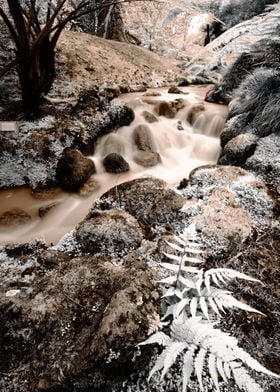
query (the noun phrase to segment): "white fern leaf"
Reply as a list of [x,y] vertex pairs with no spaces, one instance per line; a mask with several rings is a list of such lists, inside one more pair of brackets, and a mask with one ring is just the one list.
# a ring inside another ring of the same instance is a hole
[[200,270],[198,273],[198,279],[195,285],[196,287],[196,289],[200,295],[201,286],[202,286],[204,280],[202,276],[203,276],[203,270]]
[[165,298],[172,297],[176,295],[175,291],[176,291],[175,287],[171,286],[173,287],[168,288],[161,297],[161,298]]
[[196,287],[195,282],[190,279],[183,277],[185,276],[179,275],[178,279],[185,287],[195,289]]
[[200,348],[200,349],[197,355],[196,355],[194,363],[195,371],[199,384],[201,390],[203,390],[202,375],[204,361],[206,356],[207,352],[208,351],[203,348]]
[[216,366],[219,373],[223,379],[224,382],[227,382],[228,380],[223,364],[223,362],[219,356],[216,360]]
[[[217,278],[216,274],[212,274],[214,275],[211,275],[211,277],[214,282],[217,286],[221,287],[221,285]],[[207,270],[206,274],[208,272]]]
[[208,308],[206,302],[205,297],[201,296],[199,301],[200,307],[203,313],[206,318],[207,319],[209,320]]
[[174,285],[176,283],[177,279],[177,275],[173,275],[175,276],[170,276],[162,279],[158,281],[160,283],[170,285]]
[[[180,237],[176,237],[176,236],[173,238],[183,246],[180,246],[172,242],[170,242],[166,240],[165,241],[170,247],[182,253],[203,254],[204,252],[204,251],[198,248],[202,245],[196,243],[194,244],[191,242],[182,240]],[[194,247],[191,246],[195,245],[194,246]]]
[[210,292],[211,294],[210,283],[210,276],[205,274],[205,278],[204,283],[209,294]]
[[231,295],[225,295],[223,298],[223,305],[224,305],[229,308],[237,308],[250,312],[254,312],[265,316],[264,313],[263,313],[252,307],[236,299]]
[[181,263],[183,259],[184,256],[180,256],[163,252],[164,255],[170,259],[175,261],[179,263]]
[[164,376],[172,365],[174,364],[178,355],[187,348],[188,348],[188,343],[184,342],[174,342],[170,345],[163,351],[164,357],[164,363],[163,370],[161,374],[161,380],[162,380]]
[[189,383],[190,378],[193,371],[193,358],[196,347],[195,345],[191,345],[189,349],[185,354],[184,356],[183,373],[183,381],[182,392],[186,392],[188,383]]
[[227,283],[223,276],[223,273],[220,272],[216,274],[217,278],[224,284],[226,285]]
[[183,257],[183,261],[185,262],[189,262],[198,264],[200,263],[204,263],[204,260],[194,257],[189,257],[185,255]]
[[216,304],[219,309],[220,310],[224,313],[226,313],[224,309],[224,304],[221,298],[217,297],[215,297],[213,298]]
[[197,297],[193,297],[191,300],[190,305],[190,312],[192,317],[195,317],[196,315],[198,301]]
[[234,354],[244,362],[247,366],[256,371],[259,372],[266,374],[273,377],[280,378],[280,375],[278,375],[272,372],[267,369],[256,360],[252,357],[240,347],[236,346],[234,349]]
[[149,375],[148,380],[149,381],[156,372],[161,370],[162,369],[164,365],[165,351],[163,351],[159,356],[156,361],[155,364],[151,370]]
[[175,264],[163,262],[164,263],[160,263],[161,266],[169,270],[176,272],[178,272],[180,267],[178,264]]
[[185,248],[183,247],[178,246],[178,245],[173,243],[166,240],[164,241],[172,248],[182,253],[186,252],[185,251]]
[[216,314],[220,317],[222,317],[216,304],[212,297],[208,296],[210,297],[207,297],[207,301],[208,300],[211,307]]
[[225,374],[228,379],[231,377],[231,369],[228,363],[229,362],[225,362],[223,366],[224,368]]
[[237,367],[239,368],[232,369],[233,376],[238,387],[242,390],[242,389],[249,392],[251,391],[258,392],[264,392],[263,390],[258,383],[256,383],[254,379],[249,375],[245,368],[241,367]]
[[210,353],[208,363],[209,373],[214,383],[215,387],[218,392],[220,392],[220,390],[218,380],[218,375],[216,367],[216,356]]
[[142,342],[137,345],[141,346],[140,345],[154,344],[156,343],[162,346],[166,346],[172,342],[172,339],[167,335],[163,332],[160,331],[155,333],[143,342]]
[[190,299],[188,298],[183,298],[180,302],[176,304],[174,308],[173,315],[174,319],[178,318],[181,313],[184,309],[190,302]]
[[246,311],[258,313],[264,315],[263,313],[252,307],[238,300],[231,295],[229,291],[218,289],[216,288],[212,288],[210,295],[207,290],[207,289],[202,290],[201,295],[206,297],[214,311],[217,313],[215,306],[211,300],[211,298],[214,300],[218,308],[222,311],[224,311],[224,308],[238,308]]
[[217,268],[213,269],[209,269],[209,270],[205,272],[205,277],[208,276],[210,276],[214,281],[214,276],[217,274],[221,274],[224,279],[231,280],[236,278],[261,283],[261,281],[246,274],[240,272],[233,269],[221,268]]

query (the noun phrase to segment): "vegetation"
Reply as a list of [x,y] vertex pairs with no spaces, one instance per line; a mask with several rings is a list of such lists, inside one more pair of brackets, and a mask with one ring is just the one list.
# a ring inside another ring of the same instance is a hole
[[163,267],[173,272],[172,276],[168,276],[160,281],[164,285],[170,286],[163,295],[165,312],[161,326],[167,329],[166,333],[161,331],[157,332],[141,344],[152,344],[157,343],[165,347],[150,373],[151,378],[157,371],[162,371],[161,380],[179,356],[183,354],[182,383],[182,391],[185,392],[192,374],[195,373],[199,383],[200,390],[204,391],[202,374],[206,363],[208,372],[217,391],[221,391],[218,380],[220,376],[226,384],[232,376],[239,388],[248,391],[262,392],[263,390],[248,373],[246,366],[258,372],[262,372],[271,376],[280,377],[268,370],[241,348],[238,345],[237,339],[219,329],[215,328],[226,309],[237,308],[252,312],[262,313],[233,297],[230,292],[221,288],[234,278],[250,281],[255,281],[260,285],[260,281],[238,271],[226,268],[214,268],[206,270],[186,265],[186,263],[197,264],[204,262],[200,256],[202,252],[194,225],[190,225],[180,236],[174,236],[175,243],[166,242],[175,252],[171,254],[164,253],[171,262],[161,263]]
[[42,95],[48,93],[54,80],[55,74],[55,48],[58,40],[67,23],[82,16],[87,10],[90,2],[82,0],[76,8],[69,12],[65,11],[64,6],[67,0],[60,0],[55,7],[49,0],[45,20],[40,20],[39,15],[39,10],[35,0],[30,0],[24,5],[18,0],[7,0],[9,13],[4,11],[3,7],[0,8],[0,14],[9,31],[15,45],[15,51],[16,57],[8,64],[4,68],[0,73],[0,77],[9,71],[12,67],[16,66],[21,88],[22,96],[23,110],[28,118],[33,118],[38,116],[40,102]]

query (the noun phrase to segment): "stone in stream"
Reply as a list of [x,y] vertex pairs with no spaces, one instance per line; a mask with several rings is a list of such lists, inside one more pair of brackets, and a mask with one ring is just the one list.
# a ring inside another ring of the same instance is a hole
[[46,216],[51,210],[59,204],[60,203],[52,203],[46,206],[42,207],[39,208],[38,213],[39,217],[42,218]]
[[158,120],[156,116],[148,111],[143,111],[142,116],[143,114],[144,119],[149,123],[159,122],[158,121]]
[[0,225],[7,226],[13,226],[20,225],[27,222],[31,220],[31,216],[23,210],[18,208],[14,208],[10,210],[5,212],[0,215]]
[[150,129],[148,125],[143,124],[139,124],[133,131],[133,139],[138,149],[142,151],[153,152],[154,150],[152,134]]
[[147,91],[144,95],[143,93],[143,96],[152,97],[162,96],[161,95],[161,93],[157,91],[152,91],[148,92]]
[[155,152],[143,151],[139,151],[134,157],[134,161],[138,164],[144,167],[151,167],[156,165],[161,162],[161,158],[159,154],[160,153]]
[[167,118],[174,118],[177,112],[176,108],[172,105],[172,102],[162,101],[161,101],[156,104],[155,111],[159,116],[164,116]]
[[61,188],[66,191],[74,192],[78,190],[96,171],[94,162],[90,159],[84,156],[79,150],[72,148],[66,148],[61,158],[58,163],[56,171],[56,179]]
[[192,125],[193,125],[195,121],[198,114],[204,111],[205,111],[205,107],[203,103],[199,103],[194,105],[193,105],[188,112],[187,117],[187,121]]
[[183,94],[183,90],[182,92],[177,86],[172,86],[168,89],[168,93],[173,94]]
[[125,159],[120,154],[116,153],[109,153],[103,160],[103,164],[107,172],[112,173],[120,173],[129,171],[130,169],[129,165]]
[[112,134],[108,135],[104,143],[102,152],[104,156],[105,156],[112,153],[116,153],[122,155],[125,153],[125,147],[124,142],[120,136],[116,134]]

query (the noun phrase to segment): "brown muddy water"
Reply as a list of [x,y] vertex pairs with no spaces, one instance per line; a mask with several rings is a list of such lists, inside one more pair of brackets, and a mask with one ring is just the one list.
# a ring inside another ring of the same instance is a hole
[[[216,163],[220,150],[219,136],[224,125],[227,114],[227,107],[219,105],[203,102],[206,87],[190,86],[181,89],[185,94],[169,94],[165,88],[156,90],[162,96],[147,96],[147,93],[135,93],[123,95],[119,98],[133,108],[135,113],[135,119],[130,125],[119,128],[117,132],[100,138],[96,146],[95,153],[91,158],[96,164],[96,173],[92,177],[92,182],[84,188],[82,194],[68,194],[63,192],[55,191],[48,194],[32,194],[31,189],[25,188],[4,191],[0,192],[0,217],[9,210],[20,209],[26,213],[27,218],[23,215],[20,220],[21,224],[0,224],[0,244],[26,242],[35,239],[43,239],[56,243],[64,234],[73,229],[78,222],[82,220],[95,200],[109,189],[123,182],[142,177],[153,176],[165,180],[171,187],[175,186],[195,168],[202,165]],[[139,152],[133,138],[133,132],[136,126],[143,124],[149,125],[152,137],[153,150],[159,153],[161,162],[152,167],[145,167],[135,162],[136,156]],[[106,173],[101,161],[113,144],[121,147],[125,160],[129,163],[130,171],[125,173],[117,174]],[[172,118],[156,115],[155,105],[160,101],[174,101],[179,99],[183,101],[184,107]],[[144,110],[157,116],[157,122],[147,123],[143,115]],[[192,117],[192,126],[187,120],[190,116],[191,110],[202,103],[206,110],[195,112]]]

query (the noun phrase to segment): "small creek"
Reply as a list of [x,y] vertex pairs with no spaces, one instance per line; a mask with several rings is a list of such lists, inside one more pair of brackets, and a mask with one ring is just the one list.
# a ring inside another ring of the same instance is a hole
[[[177,185],[184,178],[196,167],[216,162],[220,151],[219,135],[224,125],[227,114],[227,107],[203,102],[206,86],[189,86],[181,89],[185,94],[169,94],[166,89],[157,89],[161,96],[147,96],[147,93],[135,93],[123,95],[120,99],[128,103],[135,111],[135,119],[132,124],[119,128],[117,132],[100,138],[96,146],[95,153],[91,158],[95,163],[97,172],[92,177],[91,183],[84,187],[83,194],[70,194],[58,191],[44,194],[32,194],[30,189],[24,188],[9,190],[1,192],[0,215],[14,209],[22,209],[32,218],[19,225],[0,225],[0,245],[12,242],[25,242],[35,239],[44,239],[55,243],[67,232],[74,228],[77,223],[82,220],[95,200],[109,189],[123,182],[146,176],[152,176],[163,179],[171,186]],[[136,158],[140,151],[133,140],[133,132],[137,126],[145,123],[150,129],[153,148],[160,156],[161,162],[151,167],[143,167]],[[122,150],[123,156],[130,166],[130,170],[126,173],[116,174],[107,173],[102,163],[104,157],[108,152],[113,152],[114,148]],[[182,107],[172,119],[156,113],[156,106],[159,101],[174,102],[177,100]],[[143,115],[144,110],[157,116],[156,122],[148,123]],[[56,204],[56,206],[48,211],[44,208]],[[191,119],[192,126],[186,119]],[[204,109],[200,111],[201,105],[204,105]]]

